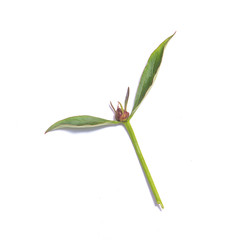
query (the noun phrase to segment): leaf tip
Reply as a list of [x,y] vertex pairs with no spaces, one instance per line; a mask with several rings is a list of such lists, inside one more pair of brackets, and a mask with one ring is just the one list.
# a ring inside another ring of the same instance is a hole
[[51,126],[45,131],[44,135],[45,134],[53,130],[52,126]]

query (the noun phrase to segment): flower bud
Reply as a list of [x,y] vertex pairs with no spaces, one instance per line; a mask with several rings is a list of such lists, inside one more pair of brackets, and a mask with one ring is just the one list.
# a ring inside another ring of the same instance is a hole
[[115,113],[115,119],[118,121],[122,122],[127,120],[129,116],[129,113],[125,110],[121,109],[118,105],[116,112]]

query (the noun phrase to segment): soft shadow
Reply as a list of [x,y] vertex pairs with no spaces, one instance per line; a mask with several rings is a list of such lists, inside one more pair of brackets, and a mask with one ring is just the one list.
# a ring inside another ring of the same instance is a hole
[[58,131],[64,131],[74,134],[84,133],[97,131],[105,128],[114,127],[118,126],[119,125],[114,125],[114,124],[112,125],[107,125],[99,126],[79,128],[66,128],[68,127],[64,128],[65,127],[61,128],[55,129],[49,132]]

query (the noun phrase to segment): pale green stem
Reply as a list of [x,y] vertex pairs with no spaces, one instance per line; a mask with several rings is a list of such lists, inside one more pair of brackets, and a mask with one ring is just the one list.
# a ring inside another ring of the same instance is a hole
[[160,205],[163,210],[164,207],[157,190],[150,173],[146,163],[144,159],[141,151],[139,146],[135,135],[131,125],[129,121],[125,121],[127,122],[123,122],[124,125],[129,135],[136,152],[137,155],[141,164],[142,168],[150,186],[152,192],[156,200],[157,204],[161,204]]

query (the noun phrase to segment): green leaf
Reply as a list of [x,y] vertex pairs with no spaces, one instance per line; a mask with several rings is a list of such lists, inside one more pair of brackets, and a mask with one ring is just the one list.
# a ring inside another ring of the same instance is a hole
[[142,101],[147,93],[150,89],[155,79],[162,60],[163,55],[164,51],[165,48],[170,39],[174,36],[175,33],[169,37],[159,45],[157,49],[153,52],[149,58],[147,63],[142,74],[139,84],[136,94],[132,111],[130,118],[131,118],[136,111]]
[[81,115],[83,116],[76,116],[67,118],[59,121],[55,123],[48,128],[45,133],[46,133],[55,129],[62,128],[83,128],[96,127],[106,125],[119,124],[119,122],[115,121],[108,120],[96,117],[85,115]]

